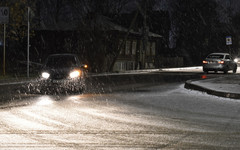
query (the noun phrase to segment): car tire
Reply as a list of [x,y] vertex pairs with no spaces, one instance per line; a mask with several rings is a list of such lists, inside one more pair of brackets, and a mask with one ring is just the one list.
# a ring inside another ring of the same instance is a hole
[[227,74],[229,70],[229,68],[230,67],[226,66],[223,71],[225,75],[226,74]]
[[205,69],[203,69],[203,72],[207,74],[209,72]]
[[237,66],[235,66],[233,70],[233,73],[236,73],[237,71]]

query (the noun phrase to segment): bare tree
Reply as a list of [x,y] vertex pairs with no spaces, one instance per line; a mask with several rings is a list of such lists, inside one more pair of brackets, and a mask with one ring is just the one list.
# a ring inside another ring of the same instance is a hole
[[96,0],[84,0],[82,1],[75,1],[74,5],[76,9],[77,14],[80,15],[79,18],[82,18],[79,23],[79,31],[82,36],[79,38],[79,42],[86,46],[80,51],[83,51],[83,56],[86,56],[88,62],[94,71],[99,72],[108,71],[111,65],[114,60],[112,57],[116,55],[115,53],[119,51],[118,48],[118,44],[116,40],[116,36],[111,35],[109,31],[108,26],[111,21],[108,17],[118,17],[123,9],[127,5],[129,1],[125,0],[114,1],[110,0],[104,0],[100,1]]

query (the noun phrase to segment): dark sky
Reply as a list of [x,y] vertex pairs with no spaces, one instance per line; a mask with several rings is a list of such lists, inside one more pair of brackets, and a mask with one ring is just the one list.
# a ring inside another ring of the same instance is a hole
[[[217,10],[219,16],[219,20],[223,22],[229,22],[230,16],[232,16],[236,14],[236,13],[240,13],[240,0],[214,0],[217,2],[218,6],[216,10]],[[179,0],[159,0],[156,5],[155,8],[157,10],[162,10],[171,11],[171,3],[175,3]]]
[[[214,0],[217,2],[218,6],[216,9],[216,10],[218,14],[218,20],[224,23],[230,23],[231,21],[231,17],[235,15],[236,13],[240,13],[240,0]],[[159,0],[156,5],[155,8],[157,10],[164,10],[169,12],[171,17],[171,12],[174,11],[172,6],[178,3],[180,1],[176,0]],[[174,48],[176,43],[175,38],[176,37],[177,33],[175,26],[173,26],[175,25],[171,26],[171,30],[169,34],[169,46]],[[192,0],[188,0],[190,1]]]
[[[234,12],[239,12],[240,8],[240,0],[214,0],[221,6],[223,7],[221,8],[227,9],[225,8],[229,8]],[[156,1],[158,2],[158,6],[156,7],[163,9],[168,9],[169,2],[170,3],[178,0],[158,0],[160,1]]]
[[232,11],[232,13],[236,13],[240,11],[240,0],[216,0],[216,2],[218,2],[222,7],[226,9],[230,8]]

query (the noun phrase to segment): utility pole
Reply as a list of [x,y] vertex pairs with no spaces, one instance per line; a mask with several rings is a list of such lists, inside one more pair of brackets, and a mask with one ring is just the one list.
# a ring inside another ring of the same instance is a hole
[[3,44],[3,74],[5,77],[6,71],[6,55],[5,57],[6,53],[6,24],[10,23],[9,22],[9,7],[0,7],[0,24],[4,24],[4,37],[3,41],[4,39]]
[[143,48],[140,55],[141,55],[142,68],[140,69],[144,69],[145,67],[145,54],[147,50],[148,38],[148,29],[149,31],[147,24],[147,0],[143,0],[142,6],[143,10],[143,25],[142,34],[142,38]]
[[28,22],[28,30],[27,43],[27,76],[29,79],[29,54],[30,40],[29,36],[31,35],[29,35],[30,33],[29,34],[30,28],[30,19],[29,21],[30,17],[30,7],[28,7],[28,20],[27,18]]
[[4,44],[3,51],[3,76],[7,75],[6,74],[6,24],[4,24],[4,39],[3,46]]

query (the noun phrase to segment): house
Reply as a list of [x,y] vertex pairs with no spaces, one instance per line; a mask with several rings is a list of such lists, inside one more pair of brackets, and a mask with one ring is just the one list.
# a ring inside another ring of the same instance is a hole
[[162,36],[150,32],[148,35],[148,40],[146,48],[146,51],[143,50],[143,46],[142,33],[140,32],[131,32],[131,33],[128,38],[124,41],[123,37],[119,39],[119,44],[120,46],[123,41],[124,42],[122,47],[119,55],[114,65],[113,70],[114,71],[122,71],[140,69],[146,69],[155,68],[155,60],[158,53],[158,49],[157,44],[158,46],[158,42],[162,37]]
[[146,49],[144,52],[143,43],[143,35],[141,30],[138,31],[130,30],[119,25],[113,23],[110,19],[103,16],[101,16],[101,23],[105,24],[101,26],[103,26],[105,30],[108,30],[109,34],[116,35],[115,40],[117,44],[117,49],[119,49],[119,53],[114,65],[113,70],[114,72],[122,71],[140,69],[144,69],[155,68],[155,61],[156,57],[158,54],[159,49],[158,44],[159,46],[159,40],[161,40],[163,36],[150,32],[148,32],[148,39],[146,47]]
[[[162,36],[151,32],[148,33],[148,41],[146,47],[146,51],[143,50],[142,31],[136,31],[132,30],[128,31],[128,29],[116,24],[109,18],[101,15],[96,16],[92,17],[93,19],[88,20],[87,28],[81,28],[78,26],[67,26],[59,23],[53,26],[52,24],[48,25],[48,22],[42,21],[40,30],[36,31],[37,35],[33,46],[41,50],[42,55],[47,55],[53,53],[69,52],[74,53],[78,55],[87,62],[93,71],[98,72],[113,71],[115,72],[129,70],[140,69],[155,68],[155,60],[159,50],[158,47],[158,41],[161,40]],[[103,55],[102,51],[107,51],[109,52]],[[100,40],[98,41],[91,41],[91,39]],[[112,68],[111,63],[115,62]],[[98,35],[93,35],[97,32]],[[106,41],[107,38],[108,42],[101,42]],[[101,33],[99,37],[99,32]],[[98,45],[98,43],[102,45]],[[117,58],[113,57],[117,56]]]

